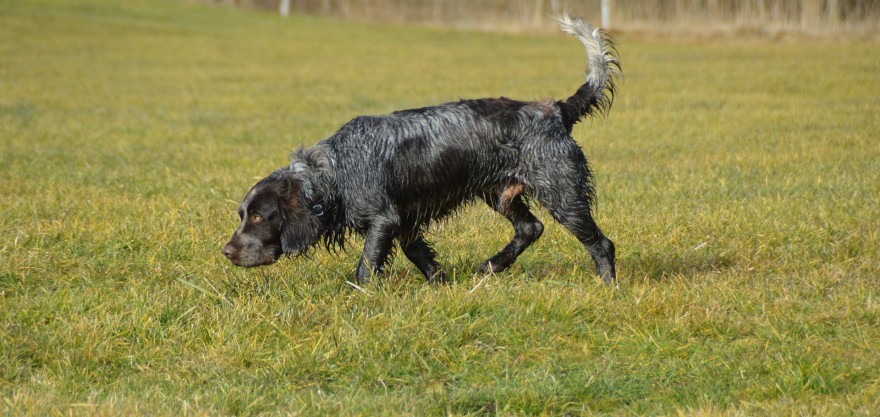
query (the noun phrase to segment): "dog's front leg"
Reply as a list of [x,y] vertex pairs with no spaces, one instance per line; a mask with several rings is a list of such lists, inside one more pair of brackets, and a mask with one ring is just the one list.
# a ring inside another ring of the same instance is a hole
[[426,240],[419,234],[412,242],[407,243],[401,242],[401,246],[405,255],[425,276],[430,283],[443,283],[447,282],[447,278],[439,263],[436,260],[436,254]]
[[356,272],[356,277],[359,282],[363,284],[369,283],[373,275],[380,275],[384,265],[390,253],[393,246],[394,232],[396,228],[396,224],[392,221],[385,219],[378,221],[374,221],[368,229],[365,235],[365,246],[358,266]]

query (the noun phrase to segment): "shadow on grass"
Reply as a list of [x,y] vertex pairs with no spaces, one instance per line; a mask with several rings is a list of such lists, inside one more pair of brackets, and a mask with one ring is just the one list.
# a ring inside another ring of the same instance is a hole
[[693,250],[682,252],[671,252],[666,253],[654,252],[630,254],[624,258],[618,260],[618,274],[622,272],[627,276],[634,278],[642,278],[648,281],[660,281],[675,277],[689,278],[702,275],[715,274],[734,269],[739,261],[728,254],[715,254]]
[[[304,264],[263,268],[259,273],[234,274],[221,284],[223,291],[228,297],[253,296],[263,296],[272,293],[310,288],[312,293],[318,286],[331,293],[335,287],[353,288],[346,281],[354,282],[354,262],[347,257],[331,254],[321,262],[311,259],[287,260]],[[644,281],[655,282],[680,278],[688,279],[716,274],[742,267],[740,260],[728,254],[690,249],[683,251],[678,248],[670,248],[667,253],[660,250],[621,254],[617,260],[618,276],[621,282]],[[507,270],[492,275],[502,280],[521,280],[531,281],[558,280],[569,281],[575,276],[577,281],[598,279],[597,272],[589,254],[584,251],[583,256],[525,256]],[[383,291],[404,292],[430,284],[420,272],[404,258],[395,257],[381,277],[366,285]],[[483,258],[469,255],[463,255],[448,259],[444,266],[450,285],[471,285],[488,276],[478,271]]]
[[[721,273],[742,267],[742,260],[728,252],[713,251],[707,248],[685,249],[669,247],[652,249],[648,251],[618,253],[617,262],[617,271],[619,279],[626,281],[642,280],[655,282],[677,277],[690,278]],[[550,250],[525,254],[507,270],[497,273],[498,276],[540,281],[562,279],[567,282],[574,278],[578,281],[598,279],[598,274],[594,263],[586,250],[569,252],[565,250],[556,252]],[[477,270],[483,259],[473,256],[462,256],[445,266],[448,272],[456,270],[455,282],[465,282],[473,280],[475,275],[482,276]]]

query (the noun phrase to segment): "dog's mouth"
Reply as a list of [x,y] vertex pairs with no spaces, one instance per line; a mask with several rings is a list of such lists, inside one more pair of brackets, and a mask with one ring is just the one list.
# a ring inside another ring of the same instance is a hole
[[252,261],[247,261],[239,259],[229,259],[236,266],[249,268],[254,267],[264,266],[274,264],[277,260],[277,258],[272,257],[268,257]]
[[280,249],[271,253],[265,254],[259,254],[248,253],[242,254],[239,249],[231,245],[227,245],[223,250],[224,255],[236,266],[249,268],[274,264],[281,257]]

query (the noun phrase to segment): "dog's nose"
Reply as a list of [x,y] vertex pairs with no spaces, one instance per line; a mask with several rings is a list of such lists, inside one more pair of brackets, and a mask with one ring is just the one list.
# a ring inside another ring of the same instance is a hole
[[231,244],[227,244],[223,247],[222,252],[228,259],[232,259],[232,258],[234,254],[234,249]]

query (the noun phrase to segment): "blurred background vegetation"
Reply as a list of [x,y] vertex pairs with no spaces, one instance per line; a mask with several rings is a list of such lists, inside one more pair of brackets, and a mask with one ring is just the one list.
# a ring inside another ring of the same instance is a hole
[[555,27],[547,16],[556,16],[567,9],[587,17],[598,24],[601,20],[603,4],[608,9],[604,24],[614,30],[627,31],[646,31],[654,33],[698,33],[747,32],[761,34],[798,33],[813,35],[852,33],[876,35],[880,27],[880,0],[578,0],[201,0],[207,2],[270,10],[282,10],[286,8],[289,12],[332,16],[347,19],[392,22],[412,22],[437,25],[495,30],[547,30]]

